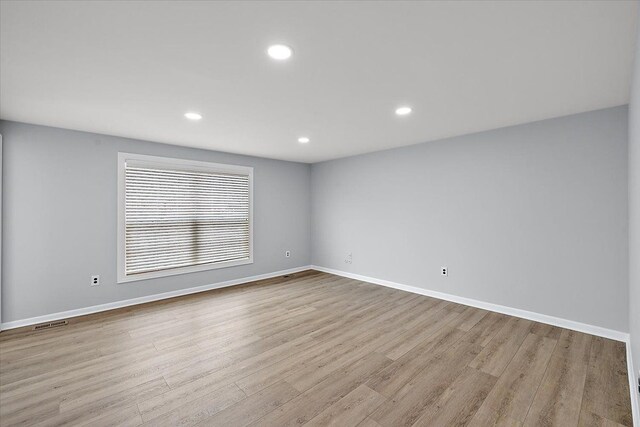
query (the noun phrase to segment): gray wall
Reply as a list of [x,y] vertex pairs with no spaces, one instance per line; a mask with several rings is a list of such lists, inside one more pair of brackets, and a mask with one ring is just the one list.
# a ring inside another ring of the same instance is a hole
[[[609,109],[311,165],[270,160],[4,121],[0,121],[0,132],[4,137],[3,275],[2,322],[10,321],[276,271],[314,263],[314,264],[624,331],[629,330],[628,273],[632,275],[631,306],[636,308],[631,318],[636,358],[638,354],[638,255],[629,266],[627,247],[627,107]],[[245,165],[255,167],[255,264],[116,285],[116,168],[118,151]],[[631,209],[638,209],[638,176],[630,174]],[[638,214],[631,222],[631,250],[638,252]],[[630,146],[630,165],[638,165],[637,135]],[[89,287],[89,275],[101,274],[102,286]],[[438,275],[441,264],[450,267],[448,279]],[[343,263],[348,252],[353,252],[353,264]],[[632,110],[631,136],[637,123]],[[290,259],[283,257],[286,249],[293,251]]]
[[[87,133],[2,121],[0,127],[4,145],[4,191],[2,295],[2,321],[6,322],[68,310],[133,298],[308,265],[310,261],[310,165],[228,154]],[[254,264],[116,285],[117,169],[117,155],[120,151],[249,166],[254,167]],[[91,274],[100,274],[102,284],[97,287],[89,287]],[[288,249],[292,251],[291,258],[285,258],[283,252]]]
[[[316,164],[312,165],[312,264],[559,317],[621,331],[628,331],[627,136],[627,107],[608,109]],[[449,277],[440,277],[438,268],[443,265],[449,266]],[[353,264],[345,264],[344,259],[348,252],[353,252]]]
[[634,375],[639,375],[640,365],[640,32],[636,44],[636,54],[629,108],[629,138],[628,157],[629,179],[628,183],[629,199],[629,314],[631,345],[635,372]]

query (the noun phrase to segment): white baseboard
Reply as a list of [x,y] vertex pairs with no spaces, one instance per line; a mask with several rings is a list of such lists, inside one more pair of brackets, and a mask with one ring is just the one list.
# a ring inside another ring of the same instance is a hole
[[449,294],[402,284],[390,281],[332,269],[313,265],[310,267],[315,270],[361,281],[431,297],[509,315],[569,329],[626,343],[627,359],[627,366],[630,390],[633,420],[635,427],[640,427],[640,411],[637,388],[634,372],[630,341],[630,334],[623,332],[609,329],[561,318],[528,311]]
[[141,297],[93,306],[24,319],[3,323],[1,329],[6,330],[57,320],[64,319],[126,307],[134,305],[166,299],[216,289],[237,285],[250,282],[272,278],[284,275],[312,269],[312,266],[303,266],[290,269],[248,277],[236,279],[195,287]]
[[628,342],[629,338],[628,333],[547,315],[506,306],[491,303],[445,293],[402,284],[390,281],[332,269],[313,265],[312,269],[336,275],[405,291],[483,309],[539,322],[607,338],[612,339],[617,341]]
[[414,293],[513,316],[574,330],[619,341],[625,342],[627,351],[627,362],[634,426],[640,427],[640,409],[634,370],[629,334],[618,331],[556,317],[510,307],[425,289],[380,279],[318,266],[310,265],[227,281],[136,298],[40,316],[3,323],[0,330],[7,330],[57,320],[70,318],[150,302],[222,288],[299,272],[311,269],[357,280]]
[[640,427],[640,404],[638,396],[639,395],[638,388],[638,384],[636,380],[632,354],[630,338],[626,343],[626,348],[627,366],[629,381],[633,421],[635,427]]

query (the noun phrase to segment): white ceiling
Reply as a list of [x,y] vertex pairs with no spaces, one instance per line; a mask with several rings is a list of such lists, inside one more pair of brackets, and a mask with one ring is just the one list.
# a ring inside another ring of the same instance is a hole
[[[435,2],[57,2],[2,1],[0,8],[0,118],[279,159],[314,162],[628,103],[637,3],[633,1]],[[292,45],[295,55],[287,62],[272,61],[264,52],[273,42]],[[415,108],[410,116],[396,117],[393,110],[403,103]],[[182,116],[188,109],[202,113],[204,119],[194,124]],[[297,143],[298,136],[310,136],[310,144]]]

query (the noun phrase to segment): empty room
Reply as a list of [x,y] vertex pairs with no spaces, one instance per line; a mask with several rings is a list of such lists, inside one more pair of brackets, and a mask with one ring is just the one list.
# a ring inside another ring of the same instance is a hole
[[343,427],[474,426],[640,427],[640,45],[638,0],[398,1],[205,1],[0,0],[0,426],[332,426]]

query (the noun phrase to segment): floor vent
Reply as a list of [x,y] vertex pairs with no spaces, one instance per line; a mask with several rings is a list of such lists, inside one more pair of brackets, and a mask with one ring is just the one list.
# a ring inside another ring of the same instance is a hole
[[47,323],[36,325],[34,326],[33,330],[39,330],[52,328],[62,326],[64,326],[68,324],[68,320],[62,320],[58,321],[55,321]]

